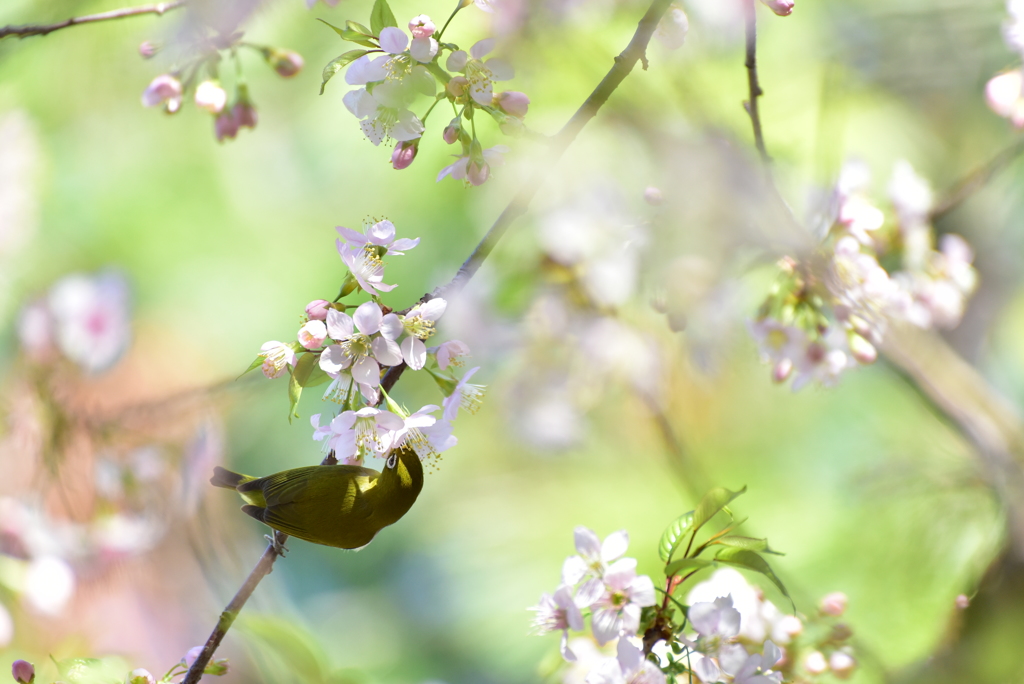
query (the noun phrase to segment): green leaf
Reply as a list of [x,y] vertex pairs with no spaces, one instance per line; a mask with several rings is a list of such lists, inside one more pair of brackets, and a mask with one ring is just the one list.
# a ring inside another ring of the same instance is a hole
[[713,561],[705,559],[695,558],[683,558],[668,564],[665,569],[666,576],[670,576],[678,574],[682,571],[694,569],[700,569],[712,565]]
[[347,29],[353,32],[358,33],[367,37],[372,37],[373,34],[371,30],[363,25],[353,21],[347,19],[346,24]]
[[786,555],[769,548],[767,539],[754,538],[736,535],[727,535],[709,543],[712,544],[717,544],[725,546],[778,555]]
[[288,387],[288,393],[290,402],[289,415],[289,423],[293,417],[299,417],[296,410],[303,388],[313,372],[314,368],[318,368],[318,355],[308,352],[299,356],[298,360],[290,376]]
[[701,500],[694,512],[694,531],[698,530],[733,500],[746,491],[745,485],[740,491],[733,492],[724,488],[715,488],[709,491]]
[[308,388],[317,386],[325,383],[331,380],[331,378],[319,365],[318,356],[311,354],[310,355],[315,357],[317,360],[307,377],[303,380],[300,379],[300,383],[303,388]]
[[345,29],[342,29],[322,19],[318,18],[317,20],[323,23],[331,28],[340,36],[344,38],[344,33]]
[[373,35],[379,36],[383,28],[390,27],[397,27],[398,25],[396,18],[386,0],[375,0],[374,4],[371,11],[371,20],[370,24]]
[[244,372],[238,376],[239,378],[245,375],[249,372],[261,366],[265,360],[265,356],[257,356],[256,358]]
[[355,22],[350,21],[346,22],[347,28],[342,29],[322,19],[317,19],[331,28],[344,40],[371,48],[379,48],[378,44],[374,41],[369,29]]
[[319,94],[323,94],[326,85],[330,79],[346,66],[369,52],[368,50],[362,50],[356,49],[344,53],[334,59],[325,66],[322,73],[322,83]]
[[665,562],[668,563],[684,537],[692,528],[694,511],[690,511],[681,516],[665,529],[661,538],[658,549],[660,558]]
[[768,564],[760,555],[750,550],[738,548],[725,548],[716,553],[715,561],[749,569],[764,575],[774,583],[786,597],[792,600],[781,580],[777,577]]

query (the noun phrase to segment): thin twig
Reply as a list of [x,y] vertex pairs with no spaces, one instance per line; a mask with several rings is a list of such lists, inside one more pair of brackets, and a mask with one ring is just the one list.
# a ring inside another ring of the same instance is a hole
[[12,36],[17,36],[21,38],[38,35],[43,36],[55,31],[72,26],[147,14],[154,14],[161,15],[166,12],[186,5],[185,0],[175,0],[170,2],[164,2],[136,7],[119,9],[96,14],[70,18],[64,21],[51,24],[44,24],[10,25],[0,28],[0,39]]
[[549,154],[494,222],[489,230],[450,282],[425,295],[419,302],[424,302],[437,297],[447,297],[460,291],[474,275],[513,221],[525,213],[534,196],[555,165],[586,124],[590,121],[619,85],[631,72],[638,61],[642,63],[642,69],[647,70],[646,49],[661,18],[667,10],[671,0],[654,0],[641,20],[628,46],[615,58],[613,66],[595,89],[559,133],[552,137]]
[[[272,542],[263,553],[257,564],[220,616],[216,625],[205,644],[201,652],[190,668],[182,684],[196,684],[201,678],[214,653],[241,610],[261,580],[272,571],[274,563],[280,555]],[[275,531],[274,534],[278,544],[283,545],[287,538],[285,534]]]
[[748,78],[748,99],[745,104],[745,108],[749,115],[752,123],[755,144],[763,162],[767,165],[770,161],[764,141],[758,106],[758,98],[764,93],[759,84],[756,59],[756,13],[755,0],[744,0],[746,49],[746,57],[745,62]]
[[954,209],[976,192],[982,188],[996,175],[1007,167],[1015,159],[1024,152],[1024,136],[1016,142],[993,157],[989,162],[973,171],[953,185],[931,211],[929,217],[933,221],[945,215]]

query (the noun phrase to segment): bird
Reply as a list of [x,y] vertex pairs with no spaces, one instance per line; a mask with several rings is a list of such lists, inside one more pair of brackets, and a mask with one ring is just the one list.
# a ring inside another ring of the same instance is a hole
[[404,445],[390,452],[382,472],[355,465],[319,465],[295,468],[258,478],[240,474],[218,466],[210,481],[214,486],[236,490],[246,503],[241,509],[246,514],[285,534],[314,543],[338,548],[358,550],[369,544],[381,529],[398,521],[409,511],[423,488],[423,472],[420,458],[410,446]]

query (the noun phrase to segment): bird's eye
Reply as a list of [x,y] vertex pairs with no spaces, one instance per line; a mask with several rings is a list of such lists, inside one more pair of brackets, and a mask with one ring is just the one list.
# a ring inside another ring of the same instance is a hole
[[393,453],[389,457],[386,462],[386,468],[392,469],[396,466],[397,462],[397,455]]

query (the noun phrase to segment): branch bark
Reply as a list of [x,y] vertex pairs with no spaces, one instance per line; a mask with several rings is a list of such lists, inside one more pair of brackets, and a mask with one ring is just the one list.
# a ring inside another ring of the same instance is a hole
[[746,54],[745,65],[748,77],[748,99],[745,104],[746,111],[750,117],[752,125],[755,145],[766,167],[770,161],[766,148],[759,114],[758,99],[764,93],[759,84],[756,57],[756,11],[755,0],[744,0]]
[[39,35],[44,36],[55,31],[77,25],[111,20],[147,14],[154,14],[161,15],[168,11],[185,6],[185,0],[175,0],[170,2],[164,2],[131,8],[125,8],[96,14],[70,18],[64,21],[51,24],[44,24],[10,25],[0,28],[0,39],[12,36],[23,38]]

